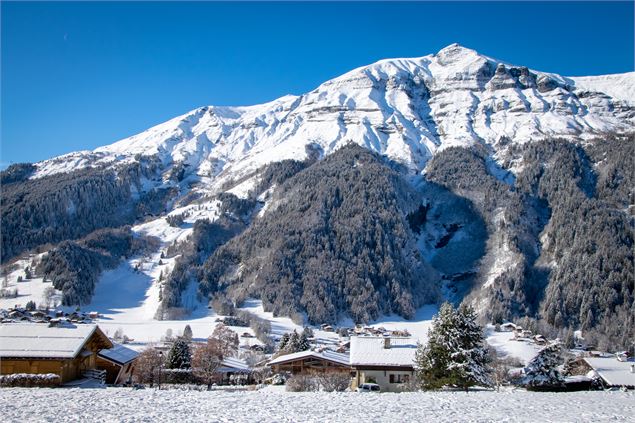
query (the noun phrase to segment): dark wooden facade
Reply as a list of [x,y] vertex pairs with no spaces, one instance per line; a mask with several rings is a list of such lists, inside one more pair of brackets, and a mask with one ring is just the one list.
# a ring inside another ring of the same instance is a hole
[[350,365],[345,365],[341,363],[318,357],[309,356],[300,358],[292,359],[288,361],[278,363],[271,365],[272,369],[274,373],[289,372],[293,374],[308,374],[331,373],[345,373],[350,374],[351,370]]

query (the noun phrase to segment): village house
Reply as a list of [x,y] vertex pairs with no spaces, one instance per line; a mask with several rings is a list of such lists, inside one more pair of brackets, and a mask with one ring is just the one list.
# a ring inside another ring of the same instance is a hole
[[294,374],[336,373],[351,373],[351,368],[348,354],[339,353],[331,350],[326,349],[321,351],[314,351],[308,350],[279,356],[271,360],[268,364],[272,369],[274,373],[287,372]]
[[51,373],[59,375],[62,383],[82,377],[86,372],[96,369],[98,353],[102,350],[112,348],[113,344],[97,325],[58,325],[29,323],[0,324],[0,375],[19,373],[40,374]]
[[622,387],[635,389],[635,360],[624,360],[614,356],[612,357],[585,357],[584,360],[593,370],[597,376],[601,379],[605,387]]
[[222,360],[221,366],[216,371],[219,375],[218,383],[222,385],[237,384],[249,384],[252,380],[251,375],[252,371],[248,364],[244,361],[238,358],[231,357],[227,357]]
[[384,336],[356,336],[351,338],[351,345],[350,362],[355,374],[352,386],[353,390],[363,383],[377,383],[383,392],[401,392],[414,375],[414,363],[417,346],[416,340],[412,338]]

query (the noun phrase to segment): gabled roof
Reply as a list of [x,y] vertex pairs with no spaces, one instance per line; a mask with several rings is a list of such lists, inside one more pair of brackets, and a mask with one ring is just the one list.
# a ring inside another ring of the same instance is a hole
[[350,366],[350,358],[348,354],[340,353],[330,350],[325,350],[320,352],[308,350],[307,351],[303,351],[280,356],[270,361],[269,365],[281,364],[307,358],[314,358],[332,362],[339,365]]
[[9,323],[0,325],[0,357],[5,358],[75,358],[89,339],[97,332],[112,344],[98,328],[97,325],[68,325],[51,327],[45,324],[31,323]]
[[114,344],[113,348],[108,349],[104,349],[99,352],[98,355],[103,358],[112,362],[122,365],[124,365],[136,359],[140,354],[136,351],[131,349],[120,344]]
[[612,386],[635,386],[635,373],[631,373],[630,369],[632,365],[635,365],[635,361],[620,361],[613,357],[585,357],[584,359],[598,374],[602,379]]
[[[351,338],[351,366],[406,366],[410,367],[414,366],[415,353],[417,348],[417,343],[414,338],[394,337],[387,338],[382,336],[355,336]],[[390,347],[385,349],[385,343],[388,338],[390,341]]]

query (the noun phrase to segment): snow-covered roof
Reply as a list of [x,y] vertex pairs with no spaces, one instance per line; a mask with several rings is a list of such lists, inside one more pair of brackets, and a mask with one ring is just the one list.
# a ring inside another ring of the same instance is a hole
[[[413,366],[417,347],[417,341],[413,338],[397,337],[357,336],[351,338],[351,365],[356,366]],[[385,348],[387,339],[390,343],[389,348]]]
[[115,344],[112,348],[108,349],[104,349],[99,352],[98,355],[106,359],[122,365],[126,364],[136,359],[140,354],[136,351],[131,349],[120,344]]
[[219,369],[217,371],[221,373],[241,371],[244,372],[249,372],[250,368],[246,362],[238,358],[228,357],[229,358],[224,358]]
[[609,358],[599,357],[588,357],[583,359],[610,385],[615,386],[635,386],[635,373],[631,373],[631,366],[635,365],[635,361],[620,361],[613,357]]
[[34,323],[13,323],[0,325],[0,357],[5,358],[12,357],[19,358],[23,357],[42,358],[72,358],[76,357],[84,345],[97,329],[97,325],[83,325],[51,327],[47,325]]
[[350,358],[348,354],[340,353],[330,350],[325,350],[320,352],[308,350],[307,351],[303,351],[280,356],[270,361],[268,365],[274,365],[311,357],[314,358],[332,362],[343,365],[348,366],[350,365]]

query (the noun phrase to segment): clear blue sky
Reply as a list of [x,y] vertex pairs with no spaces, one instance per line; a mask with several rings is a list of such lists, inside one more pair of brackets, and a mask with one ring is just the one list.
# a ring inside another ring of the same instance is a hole
[[633,2],[493,3],[200,3],[13,3],[1,2],[2,19],[1,69],[2,167],[12,162],[36,161],[75,150],[92,149],[128,136],[202,105],[247,105],[268,101],[288,93],[300,94],[350,69],[384,58],[423,56],[456,42],[488,55],[541,70],[572,76],[633,71]]

